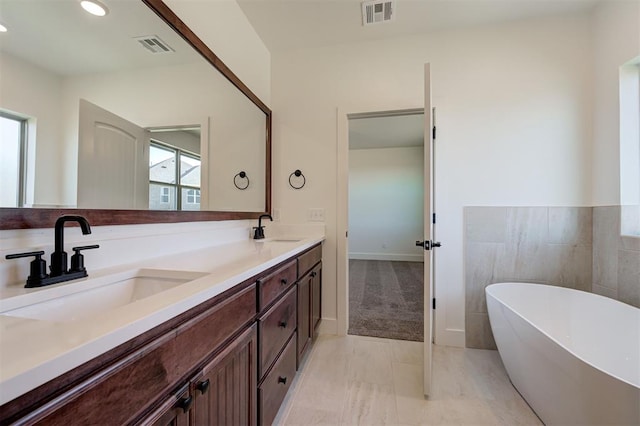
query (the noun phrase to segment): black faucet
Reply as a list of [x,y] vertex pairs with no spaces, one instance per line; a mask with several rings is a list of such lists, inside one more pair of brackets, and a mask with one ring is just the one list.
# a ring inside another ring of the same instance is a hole
[[50,275],[46,273],[46,262],[41,257],[45,251],[39,251],[6,255],[6,259],[12,259],[32,256],[36,257],[31,263],[29,276],[25,287],[29,288],[45,286],[88,276],[84,263],[84,258],[81,252],[82,250],[98,248],[99,245],[82,246],[73,248],[75,253],[71,258],[71,268],[67,269],[67,254],[64,250],[64,226],[66,222],[76,222],[79,224],[83,234],[86,235],[91,233],[91,229],[88,222],[84,217],[76,215],[63,215],[56,220],[54,231],[54,251],[51,255]]
[[265,238],[264,231],[264,226],[261,225],[261,221],[263,217],[269,218],[272,222],[274,220],[273,219],[270,214],[264,214],[260,216],[259,215],[259,220],[258,227],[254,227],[254,239],[263,239]]
[[64,226],[66,222],[76,222],[80,225],[83,235],[91,234],[91,229],[87,220],[83,216],[69,215],[63,215],[56,220],[54,230],[54,251],[51,255],[50,274],[51,277],[59,276],[67,272],[67,254],[64,250]]

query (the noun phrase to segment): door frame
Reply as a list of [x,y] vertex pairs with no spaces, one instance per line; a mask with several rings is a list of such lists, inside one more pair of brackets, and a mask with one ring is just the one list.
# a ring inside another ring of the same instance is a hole
[[348,190],[349,166],[349,118],[379,117],[397,115],[404,115],[424,112],[424,104],[397,104],[387,103],[378,105],[367,102],[367,104],[339,107],[337,109],[337,144],[336,148],[337,162],[336,190],[337,194],[336,207],[336,328],[336,335],[347,336],[349,315],[348,308],[349,287],[348,282],[348,240],[347,236],[348,226],[348,210],[349,194]]

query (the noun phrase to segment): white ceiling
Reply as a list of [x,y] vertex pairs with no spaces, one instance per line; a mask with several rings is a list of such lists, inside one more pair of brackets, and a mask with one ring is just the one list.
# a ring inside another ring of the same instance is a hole
[[398,115],[379,117],[358,118],[349,120],[349,149],[373,149],[397,147],[407,147],[422,146],[424,143],[424,113],[419,114],[405,115]]
[[590,10],[599,0],[396,0],[396,21],[362,27],[361,1],[357,0],[236,0],[270,52],[299,48],[325,46],[335,44],[377,40],[386,38],[419,34],[441,30],[483,25],[529,18],[574,13]]

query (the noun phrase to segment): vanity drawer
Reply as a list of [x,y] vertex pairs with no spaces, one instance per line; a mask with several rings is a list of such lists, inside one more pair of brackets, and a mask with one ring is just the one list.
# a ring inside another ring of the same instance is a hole
[[259,397],[259,413],[261,425],[271,425],[290,387],[296,371],[296,343],[295,335],[289,341],[285,349],[276,362],[272,369],[259,387],[258,391]]
[[298,262],[298,272],[297,277],[301,277],[307,273],[314,265],[321,261],[322,255],[322,245],[318,245],[313,248],[299,256],[297,260]]
[[275,305],[260,318],[258,322],[259,338],[259,378],[265,373],[296,328],[296,288],[292,287],[290,291]]
[[296,261],[293,260],[265,277],[258,279],[259,305],[259,310],[262,310],[276,299],[281,294],[293,284],[296,280]]

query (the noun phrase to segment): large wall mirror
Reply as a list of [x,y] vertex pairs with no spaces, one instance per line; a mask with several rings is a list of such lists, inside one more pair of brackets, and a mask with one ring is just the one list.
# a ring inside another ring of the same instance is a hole
[[270,210],[270,138],[271,112],[161,0],[101,1],[109,12],[101,18],[83,11],[78,0],[0,0],[0,18],[9,31],[0,34],[0,134],[1,142],[0,229],[51,227],[56,216],[70,209],[85,215],[95,224],[148,223],[256,218],[260,213]]

